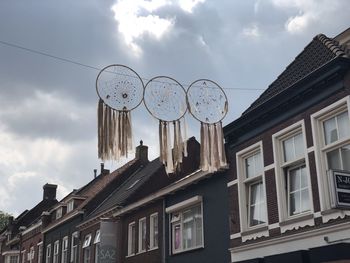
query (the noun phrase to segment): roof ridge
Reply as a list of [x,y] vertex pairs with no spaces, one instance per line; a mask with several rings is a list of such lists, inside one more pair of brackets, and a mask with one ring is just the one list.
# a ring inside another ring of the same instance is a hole
[[322,43],[337,56],[342,57],[347,57],[347,55],[344,49],[339,44],[339,42],[331,38],[330,38],[323,34],[318,34],[313,38],[318,40]]

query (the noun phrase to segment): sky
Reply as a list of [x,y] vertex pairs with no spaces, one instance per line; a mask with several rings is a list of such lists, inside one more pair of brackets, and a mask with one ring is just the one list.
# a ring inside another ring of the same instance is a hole
[[[186,88],[195,80],[205,78],[215,81],[223,88],[228,97],[229,111],[223,122],[224,126],[235,120],[292,61],[319,32],[332,38],[350,26],[350,6],[348,0],[131,0],[59,0],[0,0],[0,210],[16,215],[36,205],[42,198],[42,186],[46,183],[58,184],[57,196],[58,200],[93,179],[93,169],[99,169],[100,161],[97,157],[97,98],[95,82],[99,69],[111,64],[124,64],[135,70],[146,82],[155,76],[164,75],[174,78]],[[142,139],[145,145],[149,145],[149,159],[155,159],[158,154],[158,123],[146,111],[142,105],[132,112],[134,147]],[[188,136],[195,136],[199,140],[199,124],[187,114]],[[113,171],[127,160],[119,162],[106,162],[105,167]]]

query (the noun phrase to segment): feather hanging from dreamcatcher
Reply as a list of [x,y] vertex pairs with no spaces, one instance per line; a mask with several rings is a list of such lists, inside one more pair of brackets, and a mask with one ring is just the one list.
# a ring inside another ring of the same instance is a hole
[[222,119],[226,116],[228,107],[227,99],[226,95],[220,86],[211,80],[203,79],[194,82],[190,85],[187,94],[187,100],[189,112],[200,122],[200,138],[201,143],[200,156],[200,166],[203,171],[215,172],[221,168],[227,166],[222,125]]
[[101,70],[96,79],[96,89],[99,97],[98,110],[98,157],[103,160],[118,160],[122,157],[128,157],[128,152],[133,149],[132,142],[132,132],[131,111],[140,105],[143,99],[144,86],[142,80],[137,73],[130,68],[122,65],[110,65]]
[[186,93],[182,85],[172,78],[161,76],[152,79],[146,84],[144,92],[144,102],[147,109],[159,122],[159,144],[160,160],[165,166],[167,174],[170,174],[180,170],[183,157],[187,156],[187,133],[184,115],[187,111],[186,98]]

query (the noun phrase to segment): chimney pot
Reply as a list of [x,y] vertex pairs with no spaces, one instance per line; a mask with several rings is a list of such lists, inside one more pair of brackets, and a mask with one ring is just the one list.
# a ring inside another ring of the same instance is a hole
[[101,167],[101,171],[100,171],[102,175],[104,168],[104,163],[101,163],[100,166]]
[[136,159],[141,160],[139,161],[143,164],[145,164],[149,162],[148,157],[148,147],[144,145],[142,140],[140,140],[140,145],[136,147],[135,158]]
[[97,176],[97,169],[94,169],[94,178],[98,177]]

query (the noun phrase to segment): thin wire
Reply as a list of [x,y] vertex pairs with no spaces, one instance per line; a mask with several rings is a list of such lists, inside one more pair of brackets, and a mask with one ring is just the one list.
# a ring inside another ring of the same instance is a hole
[[[101,71],[103,69],[97,67],[85,64],[74,60],[61,57],[54,55],[41,51],[29,48],[15,44],[1,40],[0,39],[0,44],[1,44],[14,48],[23,50],[32,53],[39,55],[44,56],[58,60],[62,61],[63,62],[68,63],[87,68],[92,69],[97,71]],[[252,88],[248,89],[242,88],[222,88],[225,90],[231,90],[252,91],[259,91],[264,90],[266,89]],[[122,75],[126,75],[130,77],[136,77],[130,75],[113,72],[110,73],[113,73]],[[151,79],[144,78],[140,78],[143,80],[147,82]],[[181,84],[185,87],[189,87],[191,85],[189,84]],[[163,83],[168,83],[169,85],[168,81]]]

